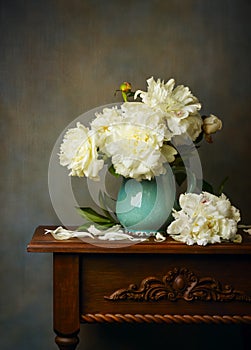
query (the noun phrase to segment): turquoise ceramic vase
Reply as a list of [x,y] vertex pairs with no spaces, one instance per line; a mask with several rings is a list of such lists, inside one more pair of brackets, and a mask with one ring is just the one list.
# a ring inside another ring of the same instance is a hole
[[172,209],[174,205],[176,192],[175,185],[175,181],[172,172],[167,172],[167,174],[159,176],[151,180],[145,180],[139,181],[130,178],[126,179],[124,177],[118,194],[116,205],[116,214],[120,223],[126,230],[126,231],[143,235],[150,235],[164,229],[170,221]]

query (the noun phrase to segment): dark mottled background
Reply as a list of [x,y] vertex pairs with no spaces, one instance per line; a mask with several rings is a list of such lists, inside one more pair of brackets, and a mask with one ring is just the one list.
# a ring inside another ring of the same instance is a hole
[[[145,89],[145,80],[152,75],[166,80],[173,76],[179,84],[187,84],[203,104],[203,113],[213,113],[222,118],[224,125],[223,131],[216,136],[212,145],[204,144],[200,152],[205,177],[217,186],[226,175],[230,177],[225,189],[232,202],[242,210],[243,223],[251,223],[251,213],[249,209],[250,180],[251,170],[250,164],[251,54],[250,46],[251,34],[250,24],[251,2],[247,0],[154,0],[150,1],[90,0],[1,0],[0,5],[1,14],[0,82],[1,136],[0,140],[1,168],[0,174],[1,198],[1,270],[0,348],[6,350],[53,349],[52,314],[51,256],[44,254],[27,254],[25,248],[38,224],[60,224],[51,204],[48,191],[47,178],[48,164],[52,148],[61,131],[80,114],[94,107],[120,100],[112,94],[123,80],[130,81],[135,88]],[[130,326],[106,326],[90,325],[81,328],[82,341],[80,349],[122,349],[181,348],[186,341],[191,349],[242,348],[239,327],[169,326],[141,326],[134,328]]]

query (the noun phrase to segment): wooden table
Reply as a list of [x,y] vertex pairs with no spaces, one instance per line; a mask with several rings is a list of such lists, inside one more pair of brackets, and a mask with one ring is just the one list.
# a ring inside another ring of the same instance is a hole
[[28,252],[53,253],[53,258],[54,285],[53,289],[55,341],[60,349],[75,349],[79,341],[78,334],[80,327],[80,323],[119,323],[123,322],[136,323],[177,323],[196,324],[200,323],[211,324],[235,324],[239,323],[246,325],[245,332],[247,337],[250,330],[251,318],[251,236],[244,234],[242,244],[225,243],[205,246],[190,246],[170,240],[160,243],[151,241],[118,248],[115,242],[113,247],[107,248],[107,244],[99,242],[99,246],[75,238],[65,241],[57,241],[49,234],[45,235],[44,230],[51,227],[39,226],[36,230],[32,239],[28,246]]

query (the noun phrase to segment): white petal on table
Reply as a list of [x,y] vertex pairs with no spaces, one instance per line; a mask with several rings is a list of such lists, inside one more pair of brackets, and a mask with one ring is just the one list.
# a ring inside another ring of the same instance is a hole
[[101,240],[113,240],[111,241],[120,240],[128,240],[136,242],[141,242],[147,240],[147,238],[138,237],[134,237],[129,234],[124,232],[120,225],[116,225],[106,230],[101,230],[97,229],[94,225],[92,225],[86,230],[88,231],[73,231],[65,229],[64,228],[60,226],[53,230],[46,229],[45,234],[51,233],[50,234],[57,240],[66,240],[72,238],[90,238],[94,239],[97,238]]

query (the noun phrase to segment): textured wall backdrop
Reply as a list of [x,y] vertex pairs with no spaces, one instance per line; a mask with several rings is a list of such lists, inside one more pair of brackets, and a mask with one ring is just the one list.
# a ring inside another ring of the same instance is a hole
[[[1,137],[0,149],[1,161],[1,244],[0,343],[3,350],[53,349],[52,314],[51,255],[26,253],[26,246],[38,224],[60,224],[51,204],[47,184],[48,163],[53,145],[63,129],[80,114],[94,107],[120,100],[112,94],[123,80],[130,81],[135,89],[145,89],[145,80],[152,75],[166,80],[174,76],[177,83],[188,85],[203,104],[203,113],[213,113],[222,118],[224,125],[223,131],[216,136],[212,145],[203,144],[201,155],[204,176],[216,186],[226,175],[230,177],[225,189],[232,202],[242,210],[243,223],[251,223],[249,201],[251,169],[250,165],[251,55],[250,45],[251,37],[250,19],[251,9],[250,0],[149,0],[135,1],[107,0],[0,0],[1,18],[0,83]],[[156,347],[182,346],[184,339],[191,345],[190,349],[201,349],[218,348],[224,344],[227,349],[242,348],[238,327],[158,327],[142,326],[136,329],[129,326],[93,326],[82,327],[82,349],[146,349]],[[118,345],[122,338],[122,345]]]

